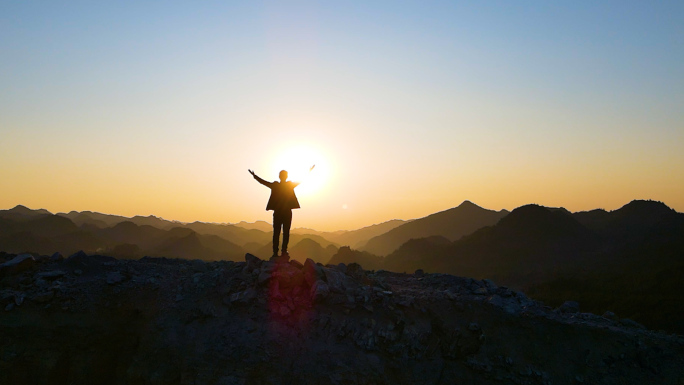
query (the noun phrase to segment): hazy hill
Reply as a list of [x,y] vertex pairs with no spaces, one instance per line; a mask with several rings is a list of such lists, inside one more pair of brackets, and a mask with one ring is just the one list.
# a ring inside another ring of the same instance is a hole
[[[333,254],[330,249],[326,249],[317,242],[310,238],[304,238],[289,248],[289,254],[291,258],[303,263],[309,258],[315,262],[325,264],[329,261]],[[336,250],[333,246],[332,250]]]
[[6,210],[0,210],[0,218],[4,218],[19,221],[23,221],[27,220],[34,219],[39,216],[51,215],[51,213],[44,209],[32,210],[22,205],[18,205],[13,208]]
[[[323,237],[311,234],[291,234],[288,246],[291,258],[299,260],[302,262],[306,260],[297,252],[302,251],[304,254],[311,253],[317,257],[316,262],[326,263],[337,250],[338,246],[330,242]],[[262,244],[257,248],[252,244],[246,245],[250,250],[254,250],[253,254],[261,258],[267,259],[271,257],[272,253],[272,232],[268,241]],[[302,245],[298,245],[302,242],[306,242]],[[319,246],[323,251],[318,250]],[[282,233],[281,235],[281,245],[282,243]]]
[[171,236],[163,241],[164,242],[147,254],[153,256],[159,256],[175,258],[195,259],[199,259],[207,261],[218,260],[238,260],[244,258],[244,250],[240,247],[224,239],[214,235],[201,235],[189,229],[180,229],[173,229],[182,231],[168,232]]
[[370,239],[361,249],[376,255],[385,256],[397,249],[404,243],[411,239],[433,236],[442,236],[453,241],[471,233],[478,229],[495,224],[509,212],[505,210],[497,211],[484,209],[468,201],[464,201],[460,206],[430,215],[401,225],[383,234]]
[[99,231],[100,235],[117,243],[136,244],[142,249],[149,249],[160,243],[166,236],[169,232],[148,225],[144,226],[140,226],[130,221],[124,221],[126,222],[121,222],[112,227],[106,228]]
[[147,225],[166,230],[176,227],[182,224],[182,223],[175,221],[170,221],[153,215],[143,216],[126,217],[117,215],[105,214],[88,211],[76,212],[78,211],[72,211],[68,213],[57,213],[56,215],[68,218],[76,224],[80,226],[85,223],[91,224],[101,228],[114,226],[119,223],[128,221],[140,226]]
[[332,257],[328,263],[332,265],[337,265],[341,263],[347,265],[351,263],[356,263],[360,265],[365,269],[370,270],[377,270],[382,268],[383,258],[374,255],[364,251],[354,250],[347,246],[342,246]]
[[22,223],[23,229],[31,232],[38,236],[49,237],[57,237],[80,230],[73,222],[68,219],[54,215],[46,215],[44,216],[40,216]]
[[249,230],[259,230],[264,232],[268,232],[272,231],[272,224],[264,221],[257,221],[252,223],[244,221],[240,221],[242,222],[236,223],[233,225],[239,227]]
[[116,217],[121,219],[120,220],[112,218],[113,216],[85,211],[83,212],[72,211],[68,213],[57,213],[56,215],[68,218],[78,226],[81,226],[85,224],[91,225],[98,228],[105,228],[113,226],[121,222],[130,220],[129,218],[121,217]]
[[162,229],[170,229],[178,226],[183,224],[176,221],[171,221],[152,215],[147,216],[134,216],[129,220],[141,226],[146,225],[156,227]]
[[[386,257],[382,259],[382,268],[391,271],[411,273],[418,269],[426,269],[430,271],[437,271],[442,268],[434,265],[430,262],[435,255],[441,255],[446,253],[446,246],[451,243],[447,238],[440,236],[430,236],[430,237],[411,239],[404,243],[395,251]],[[364,263],[358,262],[360,264],[365,267]]]
[[[242,258],[244,251],[241,247],[228,240],[209,234],[198,234],[190,228],[179,226],[165,230],[149,225],[139,225],[131,221],[118,222],[112,227],[100,228],[87,221],[79,227],[65,215],[37,214],[21,209],[15,211],[6,217],[0,217],[0,250],[15,253],[29,252],[47,255],[57,252],[68,255],[80,250],[93,253],[99,253],[118,257],[135,258],[147,255],[190,258],[191,257],[210,260],[227,259],[233,260]],[[151,222],[159,224],[154,217],[139,221],[144,223]],[[72,217],[79,218],[79,214]]]
[[56,215],[68,218],[76,224],[80,226],[85,223],[88,223],[101,228],[113,226],[121,222],[127,221],[131,221],[131,218],[116,215],[97,213],[99,212],[84,211],[80,212],[76,211],[71,211],[68,213],[57,213]]
[[[258,221],[251,223],[243,221],[235,224],[196,222],[190,223],[184,223],[166,220],[152,215],[128,217],[86,211],[80,212],[72,211],[68,213],[59,213],[55,215],[67,218],[80,227],[87,225],[102,229],[113,227],[122,222],[130,222],[140,226],[151,226],[158,229],[167,230],[177,227],[187,227],[200,234],[215,235],[223,238],[243,247],[255,250],[255,245],[260,244],[259,248],[270,240],[272,236],[272,224],[264,221]],[[311,229],[297,228],[292,230],[292,235],[298,234],[315,240],[324,247],[334,244],[336,248],[340,243],[358,247],[374,236],[382,234],[404,223],[402,220],[393,220],[384,223],[373,225],[356,230],[349,231],[323,232]],[[51,215],[47,210],[31,210],[23,206],[18,206],[14,209],[0,211],[0,218],[4,212],[7,217],[29,218],[27,216],[46,215]],[[304,237],[292,239],[297,242]]]
[[8,216],[16,219],[0,218],[0,251],[20,253],[25,252],[32,252],[42,254],[51,254],[58,250],[64,253],[72,253],[81,249],[98,250],[111,245],[106,239],[102,239],[98,235],[81,229],[68,219],[50,214],[41,214],[35,215],[23,215],[19,216],[13,215]]
[[317,234],[336,244],[350,246],[356,248],[361,248],[372,238],[378,236],[406,223],[407,221],[396,219],[362,228],[356,230],[344,231],[344,230],[332,232],[318,232],[308,229],[297,229],[297,232]]
[[207,234],[219,236],[232,242],[242,246],[253,242],[262,244],[272,239],[272,233],[268,233],[254,229],[246,229],[235,225],[225,224],[220,224],[200,222],[194,222],[185,225],[185,227],[189,228],[200,234]]

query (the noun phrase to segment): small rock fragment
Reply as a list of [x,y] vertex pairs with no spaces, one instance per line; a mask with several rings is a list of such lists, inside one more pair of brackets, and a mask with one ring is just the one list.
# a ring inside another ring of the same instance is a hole
[[607,311],[603,313],[602,317],[612,320],[616,320],[617,318],[614,312],[610,311]]
[[60,270],[54,270],[50,271],[46,271],[37,273],[36,275],[38,278],[47,279],[56,279],[56,278],[64,276],[66,274],[64,271]]
[[120,272],[116,271],[115,272],[111,272],[107,273],[106,280],[108,284],[113,285],[122,282],[124,279],[123,275]]
[[329,295],[330,291],[329,287],[326,283],[321,280],[317,280],[311,288],[310,294],[314,301],[315,302],[319,302],[325,299]]
[[579,306],[578,302],[574,301],[566,301],[559,307],[559,311],[562,313],[578,313],[579,311]]
[[488,294],[488,290],[487,289],[483,287],[479,287],[472,291],[473,294],[478,295],[486,295]]

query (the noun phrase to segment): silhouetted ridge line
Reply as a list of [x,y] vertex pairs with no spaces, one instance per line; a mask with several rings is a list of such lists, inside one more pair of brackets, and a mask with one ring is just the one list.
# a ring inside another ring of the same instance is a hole
[[362,250],[381,256],[387,255],[398,248],[405,242],[411,239],[421,238],[431,236],[442,236],[454,241],[483,227],[495,224],[509,212],[503,210],[498,212],[481,208],[469,201],[465,201],[457,207],[433,214],[404,224],[369,240]]

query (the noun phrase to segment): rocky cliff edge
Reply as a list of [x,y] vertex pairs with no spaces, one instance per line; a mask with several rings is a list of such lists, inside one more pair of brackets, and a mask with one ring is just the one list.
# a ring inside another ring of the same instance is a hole
[[447,384],[459,383],[488,384],[681,384],[684,379],[684,338],[650,331],[632,321],[620,319],[608,312],[602,316],[579,312],[578,304],[570,302],[555,310],[496,283],[442,274],[400,274],[381,271],[365,271],[358,265],[321,266],[308,259],[304,265],[294,261],[263,261],[247,253],[245,262],[208,262],[155,258],[124,260],[78,253],[65,259],[59,254],[47,257],[3,255],[0,266],[0,383],[49,384]]

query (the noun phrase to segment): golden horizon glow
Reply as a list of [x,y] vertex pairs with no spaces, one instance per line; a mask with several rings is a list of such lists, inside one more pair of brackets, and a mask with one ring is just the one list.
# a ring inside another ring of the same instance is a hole
[[0,207],[24,206],[58,212],[84,210],[126,216],[153,215],[172,220],[225,223],[271,221],[272,213],[264,209],[270,192],[251,178],[249,168],[268,181],[277,180],[280,169],[288,170],[290,180],[303,182],[296,190],[302,208],[294,213],[293,226],[326,230],[355,229],[389,220],[419,218],[470,201],[488,210],[511,209],[530,203],[576,211],[619,208],[635,199],[653,199],[684,212],[684,130],[682,68],[684,45],[679,44],[684,3],[638,2],[627,8],[616,3],[596,6],[589,2],[547,2],[541,7],[512,6],[502,10],[474,2],[407,3],[398,8],[391,2],[296,2],[229,2],[173,3],[153,13],[148,3],[93,2],[82,4],[14,2],[3,10],[0,77]]

